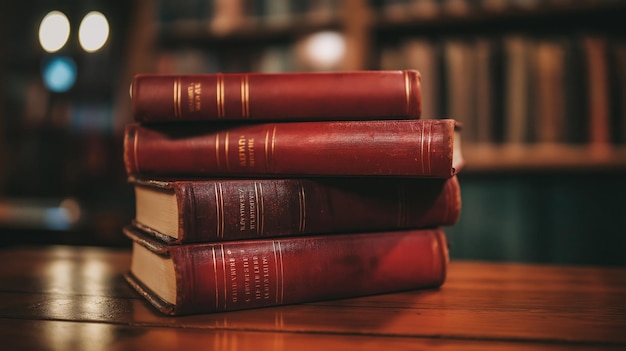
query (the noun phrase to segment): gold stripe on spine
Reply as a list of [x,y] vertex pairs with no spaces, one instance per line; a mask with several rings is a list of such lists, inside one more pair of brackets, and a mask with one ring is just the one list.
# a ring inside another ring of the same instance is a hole
[[[278,304],[282,304],[284,300],[284,271],[283,256],[282,249],[280,241],[273,241],[275,258],[276,262],[276,269],[277,275],[276,279],[277,285],[276,297],[276,301]],[[276,260],[276,243],[278,248],[278,260]],[[280,265],[280,271],[279,268],[279,263]]]
[[224,212],[224,206],[223,189],[222,184],[221,182],[217,184],[219,189],[219,206],[218,210],[220,215],[219,214],[218,223],[220,236],[223,240],[224,236],[224,229],[225,225]]
[[216,95],[217,113],[217,117],[220,119],[225,117],[224,94],[224,78],[223,74],[219,73],[216,76]]
[[410,100],[412,92],[412,84],[411,86],[409,71],[403,71],[405,84],[406,105],[406,110],[407,116],[410,116]]
[[299,232],[302,233],[305,231],[306,221],[306,203],[305,192],[304,188],[302,184],[300,184],[299,199]]
[[134,129],[133,142],[134,162],[135,170],[138,174],[140,170],[138,163],[138,154],[137,149],[138,151],[138,131],[135,127]]
[[241,91],[242,113],[242,117],[245,118],[250,118],[249,105],[249,79],[248,75],[244,75],[242,76],[241,87]]
[[228,172],[230,171],[229,156],[228,151],[229,153],[229,132],[226,132],[225,137],[225,143],[224,147],[225,159],[226,171]]
[[215,220],[216,226],[215,230],[217,234],[217,238],[224,238],[224,195],[222,187],[222,183],[216,183],[215,186]]
[[425,150],[425,124],[427,123],[423,123],[421,127],[420,139],[420,162],[421,172],[424,173],[425,171],[425,160],[424,156]]
[[180,78],[174,80],[173,90],[174,112],[174,117],[177,118],[181,118],[182,111],[181,92],[181,82]]
[[216,310],[220,309],[219,308],[219,295],[217,273],[217,267],[215,247],[211,248],[213,259],[213,264],[215,275],[214,273],[215,287],[215,296]]
[[257,236],[260,236],[260,229],[259,206],[259,197],[258,188],[258,184],[255,180],[254,184],[255,200],[255,217],[257,221],[256,226],[256,232]]
[[220,244],[220,248],[222,260],[223,273],[224,287],[223,289],[224,293],[224,300],[223,302],[224,306],[224,310],[228,309],[227,308],[228,297],[227,292],[227,286],[228,288],[227,279],[226,261],[225,259],[224,248],[223,244]]
[[428,175],[430,175],[432,171],[431,168],[431,150],[433,131],[432,133],[433,124],[431,120],[431,123],[428,123],[429,131],[428,130],[427,143],[427,150],[426,154],[427,162],[426,161]]
[[[271,142],[271,159],[274,160],[275,154],[275,150],[276,132],[277,127],[278,126],[274,125],[272,133]],[[269,172],[269,167],[268,170]]]
[[220,148],[219,133],[216,133],[215,143],[216,157],[216,161],[217,171],[220,172],[221,170],[220,157],[219,150]]
[[271,160],[273,159],[275,150],[275,142],[276,130],[277,128],[275,123],[271,134],[271,142],[270,139],[270,134],[269,129],[266,130],[265,141],[265,146],[264,144],[265,152],[265,160],[266,172],[270,172]]
[[283,257],[282,248],[280,242],[278,244],[280,261],[281,267],[281,277],[280,275],[281,281],[281,292],[279,304],[280,303],[282,304],[284,301],[284,268]]

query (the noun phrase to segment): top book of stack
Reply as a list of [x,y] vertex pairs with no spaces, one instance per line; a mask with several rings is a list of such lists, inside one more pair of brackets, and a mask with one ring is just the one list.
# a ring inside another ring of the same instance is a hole
[[414,70],[390,71],[319,72],[311,73],[244,73],[177,75],[142,74],[135,76],[131,86],[132,107],[135,121],[143,123],[185,121],[293,121],[409,119],[419,119],[421,115],[421,84],[419,72]]

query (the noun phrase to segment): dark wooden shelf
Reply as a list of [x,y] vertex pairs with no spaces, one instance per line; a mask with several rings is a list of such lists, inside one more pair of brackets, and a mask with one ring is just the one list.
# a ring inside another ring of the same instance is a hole
[[480,9],[471,9],[465,14],[455,14],[443,12],[430,16],[420,16],[415,13],[408,13],[400,18],[388,18],[381,14],[376,19],[373,26],[376,31],[383,34],[395,35],[399,33],[412,35],[417,33],[421,33],[426,35],[473,34],[497,33],[503,31],[544,32],[548,30],[555,32],[587,29],[600,30],[624,31],[623,20],[626,15],[626,2],[621,1],[594,2],[590,1],[573,1],[565,5],[541,5],[536,8],[512,8],[499,11]]
[[215,33],[211,29],[208,21],[188,21],[161,25],[158,31],[159,45],[163,47],[172,47],[188,45],[197,46],[229,46],[256,45],[260,42],[264,45],[275,43],[288,43],[306,34],[326,30],[338,30],[342,28],[342,22],[336,18],[319,21],[315,21],[296,17],[288,22],[268,24],[253,20],[245,22],[241,25],[223,33]]
[[626,146],[596,145],[546,144],[542,143],[524,144],[497,144],[485,143],[483,144],[469,144],[463,145],[463,153],[467,163],[466,167],[462,172],[477,173],[502,172],[539,171],[626,171]]

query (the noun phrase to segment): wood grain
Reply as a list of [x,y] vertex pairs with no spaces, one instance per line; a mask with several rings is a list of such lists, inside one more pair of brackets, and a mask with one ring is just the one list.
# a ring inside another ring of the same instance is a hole
[[318,349],[322,347],[369,350],[388,346],[394,349],[482,350],[501,349],[523,350],[528,349],[562,350],[567,349],[626,349],[626,269],[605,267],[573,267],[452,261],[446,283],[442,288],[341,300],[223,313],[178,317],[168,317],[161,315],[129,288],[120,276],[130,265],[130,251],[82,247],[52,247],[48,248],[16,248],[0,251],[0,334],[5,337],[15,334],[16,349],[67,349],[67,344],[79,349],[87,349],[91,341],[108,349],[151,349],[211,347],[226,349],[254,348],[259,349]]

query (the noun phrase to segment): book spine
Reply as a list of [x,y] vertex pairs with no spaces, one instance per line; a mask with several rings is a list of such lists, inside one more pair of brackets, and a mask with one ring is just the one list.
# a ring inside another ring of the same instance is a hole
[[448,258],[446,241],[442,230],[423,230],[329,236],[301,237],[254,241],[232,241],[221,244],[190,245],[172,246],[168,249],[177,273],[177,302],[173,314],[190,314],[226,311],[360,296],[440,286],[445,280]]
[[231,175],[333,175],[337,176],[372,175],[440,177],[450,178],[455,172],[452,163],[455,122],[451,120],[391,120],[344,122],[339,121],[274,123],[235,125],[227,127],[205,124],[191,125],[149,126],[134,124],[128,125],[125,132],[124,151],[125,166],[129,175],[203,175],[208,176]]
[[175,187],[179,204],[179,237],[173,244],[247,239],[267,237],[369,231],[431,227],[454,224],[458,220],[461,206],[460,188],[456,176],[449,179],[329,179],[312,180],[302,179],[251,180],[179,183]]
[[185,75],[136,75],[131,86],[131,93],[134,119],[139,122],[159,122],[191,120],[307,120],[324,119],[343,120],[394,118],[418,118],[421,113],[421,93],[419,72],[412,70],[398,71],[367,71],[320,73],[244,73]]

